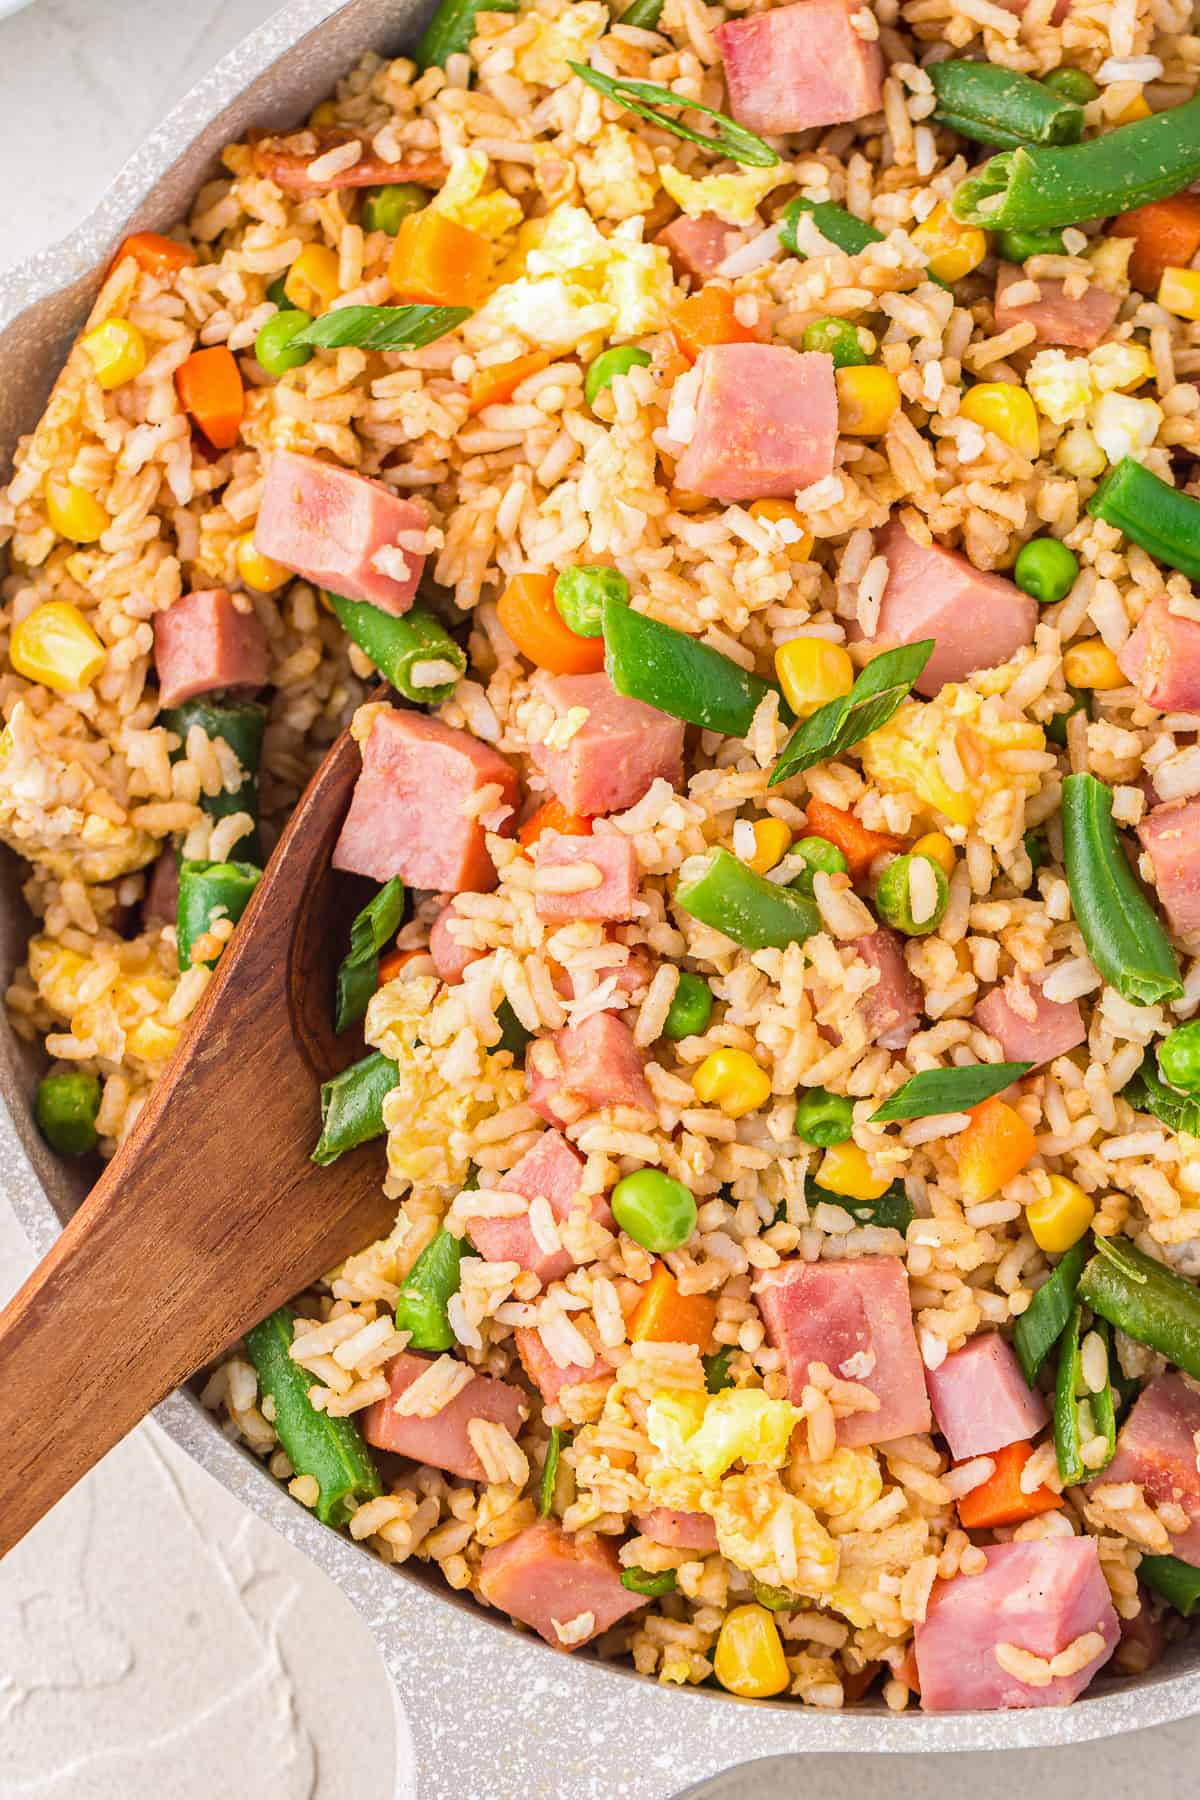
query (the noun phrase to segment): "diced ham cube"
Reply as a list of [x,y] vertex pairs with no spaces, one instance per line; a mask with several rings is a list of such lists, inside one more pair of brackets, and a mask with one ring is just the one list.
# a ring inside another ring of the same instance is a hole
[[694,218],[682,214],[657,233],[654,241],[667,249],[676,278],[681,281],[689,276],[695,285],[699,285],[716,271],[722,261],[745,240],[746,233],[726,223],[713,213]]
[[553,1648],[572,1650],[607,1630],[646,1603],[645,1598],[623,1587],[615,1541],[593,1534],[568,1534],[554,1521],[542,1520],[484,1553],[480,1567],[480,1591],[486,1602],[533,1629]]
[[162,852],[151,868],[142,905],[142,916],[145,923],[176,923],[179,883],[179,859],[173,846]]
[[732,117],[756,132],[776,135],[856,120],[881,109],[883,61],[878,42],[859,33],[854,22],[861,12],[855,0],[801,0],[794,4],[727,21],[714,34],[723,57]]
[[1038,610],[1036,602],[1003,576],[975,569],[965,556],[936,544],[918,545],[898,518],[882,531],[874,546],[889,568],[875,636],[905,645],[933,637],[936,647],[915,685],[919,693],[932,697],[945,683],[960,681],[976,671],[1006,663],[1018,649],[1032,643]]
[[[1057,26],[1061,24],[1071,10],[1072,0],[1056,0],[1050,19],[1050,23]],[[1008,12],[1019,15],[1024,15],[1030,0],[999,0],[999,4]]]
[[[522,1327],[515,1331],[514,1338],[521,1362],[530,1381],[539,1391],[545,1405],[556,1405],[564,1390],[584,1384],[603,1380],[612,1375],[612,1367],[598,1350],[590,1363],[558,1364],[546,1348],[538,1328]],[[572,1322],[590,1342],[595,1333],[588,1330],[588,1322],[574,1315]]]
[[285,192],[303,198],[347,188],[410,182],[433,188],[441,187],[446,175],[446,164],[440,156],[429,152],[409,152],[398,162],[386,162],[372,151],[368,140],[358,139],[362,152],[354,163],[316,181],[309,175],[310,166],[333,150],[356,141],[355,137],[339,130],[306,130],[285,137],[265,137],[255,143],[253,159],[256,172],[272,181]]
[[922,990],[906,963],[902,938],[888,927],[880,927],[875,932],[854,941],[853,948],[858,956],[878,971],[879,979],[861,1001],[869,1035],[874,1042],[887,1049],[901,1049],[910,1041],[922,1017]]
[[997,1332],[984,1332],[970,1339],[961,1349],[947,1356],[938,1369],[926,1371],[926,1380],[937,1424],[956,1461],[965,1461],[1034,1437],[1047,1424],[1047,1410],[1040,1395],[1028,1387],[1012,1348]]
[[256,549],[317,586],[351,600],[372,604],[395,616],[407,612],[412,605],[425,560],[423,551],[402,547],[401,538],[428,530],[427,514],[417,502],[398,496],[381,483],[337,465],[288,451],[275,451],[269,456],[254,538]]
[[552,678],[542,690],[562,721],[578,709],[587,714],[564,747],[554,750],[539,742],[530,745],[530,756],[568,812],[592,816],[625,810],[641,799],[656,779],[664,778],[675,787],[681,787],[685,723],[639,700],[617,694],[605,673]]
[[881,1403],[876,1411],[861,1410],[838,1421],[838,1443],[854,1448],[931,1430],[931,1413],[913,1323],[907,1276],[902,1261],[888,1257],[868,1257],[854,1260],[809,1263],[792,1259],[762,1273],[755,1283],[755,1297],[772,1345],[782,1353],[792,1402],[800,1402],[812,1363],[824,1363],[835,1376],[855,1381],[875,1394]]
[[1200,623],[1172,611],[1166,594],[1153,599],[1117,656],[1118,666],[1150,706],[1165,712],[1191,712],[1200,710]]
[[535,889],[535,909],[539,918],[554,921],[581,919],[605,921],[628,921],[633,917],[637,888],[637,861],[633,840],[612,832],[584,837],[545,832],[536,845],[536,871],[589,867],[599,873],[600,881],[586,888],[562,892]]
[[716,1552],[718,1544],[715,1524],[707,1514],[664,1508],[657,1508],[634,1519],[638,1532],[667,1547],[692,1550],[702,1554]]
[[386,1366],[390,1395],[372,1404],[360,1415],[365,1438],[375,1447],[445,1471],[471,1481],[484,1481],[487,1474],[467,1434],[470,1421],[479,1419],[501,1423],[516,1437],[527,1411],[527,1403],[519,1388],[492,1377],[476,1375],[434,1416],[427,1418],[395,1413],[395,1404],[412,1384],[428,1371],[432,1360],[403,1351]]
[[[785,345],[727,343],[702,349],[695,366],[698,379],[694,431],[676,467],[677,487],[725,502],[789,496],[832,472],[837,439],[838,410],[832,358],[824,352],[799,352]],[[781,16],[767,13],[746,24]]]
[[1115,1458],[1098,1478],[1097,1484],[1139,1483],[1149,1504],[1157,1506],[1167,1502],[1182,1509],[1191,1522],[1185,1531],[1173,1533],[1171,1548],[1173,1555],[1200,1568],[1200,1472],[1197,1468],[1196,1432],[1200,1431],[1200,1396],[1175,1372],[1158,1375],[1143,1389],[1120,1430]]
[[[594,971],[596,986],[612,978],[614,982],[616,995],[630,996],[647,986],[653,973],[653,967],[647,952],[635,946],[625,960],[600,965]],[[570,999],[579,999],[585,988],[572,969],[564,969],[556,986]]]
[[170,708],[203,693],[233,687],[259,687],[267,683],[269,668],[265,631],[254,610],[240,611],[227,589],[192,591],[154,617],[154,656],[159,685],[159,705]]
[[1200,797],[1189,800],[1156,806],[1137,826],[1138,837],[1151,862],[1155,886],[1171,929],[1181,936],[1200,931]]
[[416,711],[381,709],[373,718],[351,804],[333,854],[333,867],[368,876],[381,883],[398,874],[412,887],[446,892],[485,891],[495,885],[495,870],[486,849],[484,828],[475,817],[466,817],[462,809],[484,786],[499,785],[504,805],[516,806],[519,780],[509,761],[470,734]]
[[[961,1574],[934,1582],[924,1621],[916,1626],[915,1645],[923,1709],[933,1712],[1007,1709],[1069,1704],[1084,1690],[1115,1649],[1119,1627],[1093,1537],[1075,1536],[996,1544],[982,1549],[988,1567],[976,1575]],[[1036,1686],[1007,1671],[995,1655],[999,1646],[1012,1646],[1047,1662],[1091,1632],[1099,1634],[1104,1646],[1078,1671]]]
[[1020,974],[1011,974],[977,1004],[972,1015],[976,1024],[999,1041],[1004,1061],[1044,1064],[1071,1051],[1086,1042],[1087,1028],[1077,1001],[1057,1002],[1045,998],[1040,980],[1026,981]]
[[1004,332],[1016,324],[1033,323],[1038,344],[1091,350],[1098,346],[1111,328],[1120,310],[1120,298],[1092,283],[1081,299],[1067,299],[1063,281],[1044,278],[1036,280],[1041,296],[1035,301],[1015,305],[1005,297],[1012,284],[1030,279],[1022,267],[1002,262],[998,270],[994,312],[997,332]]
[[[556,1129],[545,1133],[500,1180],[499,1191],[519,1194],[529,1201],[544,1197],[557,1221],[565,1221],[577,1203],[583,1160]],[[489,1262],[514,1262],[535,1274],[545,1287],[567,1274],[575,1260],[565,1248],[550,1252],[540,1248],[527,1216],[497,1217],[479,1215],[465,1220],[465,1232],[481,1256]],[[611,1211],[603,1195],[593,1195],[588,1206],[592,1219],[608,1228],[614,1224]]]
[[450,930],[450,924],[457,916],[452,901],[440,911],[431,928],[429,943],[429,951],[439,978],[448,986],[460,985],[467,968],[487,954],[486,950],[460,943]]
[[526,1060],[530,1105],[552,1124],[569,1123],[586,1112],[607,1107],[628,1107],[654,1114],[657,1109],[644,1074],[644,1053],[635,1043],[629,1026],[612,1011],[601,1011],[530,1046]]

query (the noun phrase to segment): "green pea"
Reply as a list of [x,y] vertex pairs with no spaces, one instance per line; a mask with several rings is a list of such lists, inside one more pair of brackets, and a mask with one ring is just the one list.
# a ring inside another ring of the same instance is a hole
[[1042,85],[1061,98],[1085,106],[1098,97],[1100,90],[1093,78],[1080,68],[1068,65],[1063,65],[1041,78]]
[[996,246],[999,255],[1005,261],[1022,264],[1035,255],[1055,254],[1060,255],[1067,253],[1061,230],[1050,229],[1038,231],[1032,230],[1007,229],[997,233]]
[[848,872],[848,864],[844,853],[830,841],[818,836],[806,836],[793,844],[789,854],[802,856],[807,867],[789,883],[790,887],[811,898],[814,892],[814,873],[823,872],[832,874]]
[[618,571],[605,565],[580,565],[564,569],[555,580],[554,599],[556,609],[569,629],[581,636],[598,637],[602,635],[602,608],[606,598],[622,606],[629,602],[630,588],[627,579]]
[[1044,605],[1056,604],[1068,596],[1079,574],[1079,562],[1074,553],[1058,539],[1049,536],[1031,539],[1021,549],[1014,564],[1013,579],[1018,587]]
[[682,971],[663,1028],[663,1036],[672,1041],[679,1041],[687,1037],[701,1034],[706,1031],[711,1018],[713,1003],[713,995],[707,982],[697,974]]
[[405,218],[425,208],[431,197],[428,191],[412,183],[386,185],[368,189],[364,196],[362,210],[362,226],[365,231],[382,231],[391,236],[396,236]]
[[51,1147],[60,1154],[83,1155],[95,1149],[98,1139],[95,1123],[101,1101],[101,1085],[97,1075],[76,1071],[67,1071],[42,1078],[38,1086],[35,1105],[35,1115],[40,1130]]
[[849,1097],[836,1095],[820,1086],[806,1091],[797,1104],[794,1128],[797,1136],[807,1143],[823,1148],[833,1147],[849,1140],[852,1135],[853,1121],[853,1102]]
[[859,330],[848,320],[834,316],[827,316],[814,321],[805,328],[802,337],[803,351],[822,352],[830,354],[835,369],[866,364],[870,360],[864,350]]
[[1061,748],[1066,746],[1068,721],[1078,711],[1083,710],[1091,718],[1091,706],[1089,697],[1083,691],[1066,683],[1068,694],[1074,702],[1067,711],[1055,714],[1046,723],[1044,728],[1047,739]]
[[1178,1027],[1159,1043],[1157,1050],[1157,1062],[1162,1079],[1170,1085],[1188,1094],[1200,1092],[1200,1018]]
[[626,345],[605,350],[590,363],[585,378],[585,400],[592,409],[600,392],[610,385],[616,375],[627,373],[631,368],[649,366],[652,360],[649,352],[636,346]]
[[292,339],[312,322],[312,315],[302,309],[290,308],[278,312],[263,325],[255,340],[255,355],[265,374],[277,377],[289,370],[303,366],[314,356],[312,346],[293,344]]
[[879,878],[875,896],[876,911],[883,922],[910,936],[924,936],[935,930],[944,916],[949,902],[949,883],[942,868],[930,857],[920,858],[933,870],[936,884],[936,903],[930,916],[918,923],[913,916],[910,901],[910,874],[914,859],[910,853],[894,858]]
[[611,1195],[611,1207],[619,1228],[643,1248],[659,1254],[678,1249],[687,1242],[696,1228],[697,1210],[694,1196],[684,1185],[659,1170],[647,1168],[625,1177],[618,1182]]
[[293,303],[287,295],[285,287],[286,275],[280,275],[267,287],[266,296],[281,311],[293,310]]

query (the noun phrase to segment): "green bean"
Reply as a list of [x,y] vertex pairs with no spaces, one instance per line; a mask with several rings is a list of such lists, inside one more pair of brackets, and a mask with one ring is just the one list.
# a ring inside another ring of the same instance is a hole
[[538,1511],[543,1518],[550,1517],[553,1508],[564,1436],[562,1427],[552,1426],[546,1456],[539,1483],[538,1498]]
[[1180,997],[1184,993],[1176,956],[1164,927],[1136,879],[1123,852],[1112,821],[1112,795],[1108,787],[1089,773],[1070,774],[1063,784],[1062,813],[1065,868],[1076,918],[1092,961],[1102,975],[1129,1003],[1151,1005]]
[[468,52],[470,44],[477,32],[477,15],[481,10],[512,14],[519,11],[518,0],[464,0],[441,0],[417,46],[414,58],[421,70],[436,65],[444,69],[449,56]]
[[39,1082],[35,1103],[35,1117],[40,1130],[52,1149],[61,1154],[80,1155],[93,1151],[99,1142],[95,1123],[101,1101],[101,1083],[95,1074],[72,1070],[46,1076]]
[[1087,512],[1113,526],[1163,564],[1187,575],[1192,581],[1200,581],[1200,499],[1179,491],[1128,456],[1124,458],[1105,476],[1087,503]]
[[462,1239],[442,1228],[417,1258],[400,1290],[395,1311],[395,1330],[411,1332],[408,1348],[413,1350],[443,1352],[452,1349],[456,1341],[447,1313],[448,1302],[459,1289],[461,1275],[460,1266],[465,1247]]
[[651,1598],[659,1597],[675,1590],[678,1581],[674,1568],[657,1572],[650,1572],[634,1565],[622,1571],[620,1578],[621,1585],[629,1591]]
[[392,686],[407,699],[421,705],[438,706],[451,698],[467,664],[466,654],[439,619],[423,607],[414,607],[400,617],[374,606],[331,594],[327,595],[343,628]]
[[1049,1277],[1036,1292],[1030,1304],[1014,1323],[1013,1336],[1014,1348],[1028,1384],[1033,1387],[1041,1368],[1061,1336],[1071,1314],[1078,1282],[1088,1254],[1087,1242],[1084,1238],[1065,1252]]
[[930,64],[928,71],[938,103],[933,118],[939,123],[981,143],[1011,149],[1024,144],[1077,144],[1083,132],[1084,116],[1080,105],[1050,91],[1041,82],[992,62],[952,59]]
[[[1076,1303],[1060,1340],[1054,1404],[1054,1441],[1059,1472],[1065,1485],[1077,1485],[1099,1473],[1115,1455],[1116,1432],[1111,1385],[1107,1378],[1101,1393],[1091,1393],[1082,1376],[1080,1342],[1082,1327],[1082,1308]],[[1087,1404],[1095,1429],[1088,1432],[1089,1438],[1099,1435],[1106,1439],[1107,1453],[1103,1463],[1085,1464],[1081,1455],[1083,1444],[1082,1406]],[[1108,1352],[1107,1328],[1101,1326],[1096,1329]]]
[[380,1052],[372,1052],[323,1084],[320,1093],[322,1133],[310,1159],[321,1166],[328,1166],[344,1153],[383,1134],[386,1129],[383,1118],[383,1102],[398,1082],[398,1066]]
[[561,571],[555,581],[553,595],[556,610],[570,630],[581,636],[598,637],[602,634],[602,604],[609,599],[620,605],[628,605],[630,593],[629,582],[619,571],[605,565],[575,565]]
[[807,253],[800,248],[796,234],[798,223],[802,216],[810,216],[822,238],[847,254],[854,255],[883,240],[884,234],[838,205],[830,202],[817,202],[800,197],[790,202],[784,211],[780,223],[780,243],[790,254],[805,258]]
[[1094,139],[1064,147],[1040,145],[1001,151],[959,186],[952,199],[952,212],[960,221],[993,229],[1041,229],[1108,217],[1175,194],[1200,177],[1200,97],[1183,105],[1116,128]]
[[733,1379],[729,1371],[735,1347],[726,1345],[715,1351],[702,1356],[705,1378],[706,1391],[711,1394],[719,1392],[734,1385]]
[[822,928],[820,914],[815,903],[795,891],[769,882],[722,848],[710,853],[701,872],[679,883],[674,893],[678,908],[747,949],[778,948],[806,940]]
[[611,596],[603,600],[602,613],[606,673],[618,693],[640,700],[688,723],[736,737],[745,737],[760,703],[773,687],[701,641],[637,611]]
[[317,1518],[334,1527],[345,1525],[361,1503],[382,1493],[380,1475],[357,1426],[350,1417],[332,1417],[314,1408],[308,1394],[316,1379],[290,1357],[296,1316],[285,1306],[255,1326],[246,1336],[247,1350],[257,1374],[261,1395],[274,1401],[274,1426],[282,1447],[297,1474],[310,1476],[318,1482]]
[[1159,1352],[1195,1379],[1200,1380],[1200,1293],[1193,1284],[1173,1270],[1149,1257],[1125,1238],[1095,1238],[1096,1254],[1084,1268],[1078,1287],[1078,1297],[1118,1330]]
[[1200,1602],[1200,1568],[1171,1555],[1143,1556],[1138,1564],[1137,1575],[1145,1584],[1185,1618],[1190,1618]]
[[231,749],[247,778],[232,793],[223,789],[212,797],[201,792],[198,802],[211,819],[220,820],[244,811],[256,822],[251,832],[239,839],[236,846],[248,862],[261,864],[262,856],[257,824],[258,810],[257,777],[267,716],[265,708],[258,703],[199,698],[160,712],[159,723],[180,739],[180,746],[169,754],[172,764],[186,758],[188,733],[197,725],[210,740],[220,740]]
[[[220,919],[227,918],[237,924],[261,878],[262,870],[246,862],[210,862],[185,859],[180,865],[176,928],[178,964],[184,972],[194,966],[196,942]],[[201,958],[201,965],[212,967],[217,957]]]
[[349,952],[338,968],[336,989],[335,1030],[339,1034],[364,1016],[371,998],[379,984],[379,953],[395,934],[403,915],[406,891],[403,881],[397,875],[384,885],[355,918],[351,927]]

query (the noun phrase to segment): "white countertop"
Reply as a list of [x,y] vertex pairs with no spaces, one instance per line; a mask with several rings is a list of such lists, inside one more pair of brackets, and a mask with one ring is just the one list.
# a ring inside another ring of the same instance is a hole
[[[413,1792],[412,1772],[399,1756],[387,1678],[364,1626],[326,1576],[254,1518],[150,1425],[133,1434],[0,1568],[0,1800],[344,1800],[384,1800]],[[269,0],[36,0],[27,11],[0,21],[0,167],[4,199],[0,263],[9,263],[59,237],[84,216],[129,150],[199,73],[274,9]],[[1061,1800],[1087,1800],[1121,1790],[1172,1800],[1197,1792],[1200,1720],[1109,1744],[1055,1752],[877,1761],[827,1756],[770,1765],[718,1785],[723,1800],[780,1800],[802,1792],[812,1800],[854,1800],[874,1785],[895,1800],[1011,1800],[1036,1788]],[[0,1301],[18,1284],[31,1259],[3,1195],[0,1170]]]

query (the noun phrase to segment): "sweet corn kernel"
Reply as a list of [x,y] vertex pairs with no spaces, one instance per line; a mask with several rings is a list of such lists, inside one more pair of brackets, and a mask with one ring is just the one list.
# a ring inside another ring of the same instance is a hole
[[825,704],[849,693],[854,683],[854,668],[848,652],[841,646],[818,637],[799,637],[781,645],[775,652],[775,671],[787,701],[798,718],[806,718]]
[[314,314],[324,311],[339,294],[339,260],[335,252],[326,246],[311,243],[303,249],[289,270],[284,283],[284,293],[293,306]]
[[151,1015],[142,1020],[126,1033],[125,1045],[127,1053],[143,1061],[155,1063],[164,1061],[172,1054],[177,1046],[180,1034],[179,1028],[166,1025]]
[[1059,1175],[1050,1175],[1050,1193],[1033,1201],[1026,1208],[1025,1218],[1033,1238],[1040,1248],[1048,1253],[1061,1254],[1081,1239],[1090,1227],[1095,1213],[1094,1203],[1076,1182]]
[[89,332],[83,339],[83,347],[92,363],[98,381],[105,390],[112,390],[133,379],[143,371],[147,360],[145,340],[140,330],[128,321],[116,318],[106,321]]
[[754,822],[755,851],[753,856],[746,859],[749,867],[759,874],[765,874],[779,863],[790,847],[793,834],[783,821],[775,818],[767,818]]
[[1084,425],[1076,425],[1064,435],[1056,447],[1054,457],[1056,465],[1066,474],[1076,478],[1097,479],[1104,471],[1107,460],[1092,431]]
[[715,1104],[729,1118],[738,1118],[756,1109],[766,1101],[771,1091],[770,1077],[747,1052],[736,1049],[721,1049],[707,1056],[693,1073],[692,1082],[697,1098],[705,1105]]
[[815,540],[804,524],[802,516],[794,504],[780,499],[764,499],[753,502],[747,509],[752,517],[772,528],[771,534],[777,547],[783,548],[791,559],[800,562],[809,561]]
[[90,492],[59,478],[47,476],[44,487],[47,516],[53,529],[61,536],[79,544],[96,542],[108,528],[111,521],[104,509]]
[[882,435],[901,404],[901,394],[895,375],[878,365],[860,365],[841,368],[835,371],[839,408],[839,430],[842,435],[871,437]]
[[1063,657],[1063,670],[1066,681],[1077,688],[1104,691],[1124,686],[1127,678],[1121,672],[1114,653],[1098,638],[1069,646]]
[[724,1688],[742,1697],[765,1698],[780,1693],[789,1685],[790,1675],[778,1629],[769,1611],[758,1604],[745,1604],[734,1608],[725,1616],[715,1647],[713,1663],[714,1674]]
[[235,560],[238,573],[243,583],[256,592],[270,593],[292,578],[292,570],[264,555],[256,548],[252,534],[247,534],[238,539],[235,551]]
[[52,601],[39,606],[13,629],[10,640],[9,657],[13,667],[22,675],[58,692],[75,693],[87,688],[103,668],[106,658],[105,648],[79,609],[66,601]]
[[924,835],[911,845],[910,855],[928,857],[940,867],[948,879],[953,875],[956,860],[954,848],[947,836],[940,832],[932,832]]
[[309,124],[311,128],[319,130],[329,128],[337,123],[337,107],[334,101],[327,99],[318,104],[309,115]]
[[872,1172],[865,1152],[852,1141],[828,1149],[822,1159],[816,1180],[819,1187],[855,1200],[868,1201],[881,1197],[890,1185],[890,1177],[877,1175]]
[[962,224],[954,216],[946,202],[940,202],[922,223],[915,227],[910,234],[912,241],[926,256],[929,273],[945,283],[959,280],[984,261],[988,253],[988,240],[986,232],[979,228]]
[[1158,303],[1174,315],[1192,321],[1200,321],[1200,271],[1171,267],[1164,270],[1157,296]]
[[960,405],[960,415],[998,437],[1024,457],[1034,461],[1039,453],[1039,432],[1036,408],[1030,396],[1023,388],[1007,383],[979,383],[967,390]]

